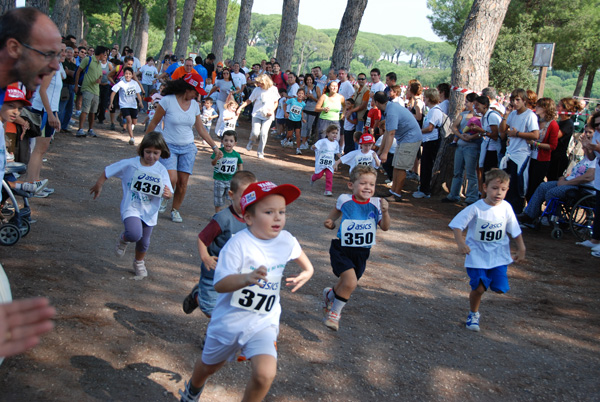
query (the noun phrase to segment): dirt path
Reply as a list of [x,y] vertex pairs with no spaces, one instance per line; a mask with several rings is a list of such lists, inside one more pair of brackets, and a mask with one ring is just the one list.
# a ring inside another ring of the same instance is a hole
[[[364,276],[343,315],[339,333],[330,332],[322,325],[319,304],[322,288],[334,284],[328,257],[329,242],[334,234],[321,225],[336,199],[323,197],[324,179],[311,189],[307,182],[315,159],[310,151],[298,157],[270,142],[265,161],[259,161],[254,153],[244,156],[246,170],[252,170],[260,179],[297,184],[304,194],[289,208],[287,229],[298,238],[315,267],[315,277],[297,293],[283,292],[278,374],[266,401],[547,400],[600,400],[600,278],[598,261],[574,245],[574,238],[568,235],[558,242],[550,238],[548,229],[524,234],[529,259],[523,264],[509,267],[511,291],[506,295],[485,294],[482,305],[482,332],[474,333],[463,329],[468,309],[468,281],[447,224],[460,208],[441,204],[438,199],[412,201],[391,207],[392,229],[379,234]],[[0,259],[11,282],[14,298],[46,295],[58,309],[55,330],[44,338],[40,346],[22,356],[7,359],[0,368],[0,400],[117,401],[172,401],[190,375],[208,321],[198,311],[187,317],[180,308],[182,301],[197,280],[200,264],[196,248],[196,235],[212,216],[212,186],[208,148],[201,147],[182,211],[183,224],[172,223],[166,213],[160,216],[146,261],[150,277],[141,281],[132,280],[132,250],[121,260],[113,255],[114,242],[122,227],[119,217],[120,181],[109,179],[99,200],[92,201],[88,191],[105,165],[134,155],[134,148],[126,144],[126,136],[99,129],[100,138],[80,139],[60,134],[52,145],[42,172],[57,192],[48,198],[31,200],[36,220],[29,235],[13,247],[0,249]],[[207,384],[202,401],[239,401],[250,369],[247,363],[228,364]],[[334,176],[334,195],[339,195],[347,187],[340,173]],[[247,143],[248,123],[241,123],[239,150]],[[285,272],[294,273],[298,269],[291,263]]]

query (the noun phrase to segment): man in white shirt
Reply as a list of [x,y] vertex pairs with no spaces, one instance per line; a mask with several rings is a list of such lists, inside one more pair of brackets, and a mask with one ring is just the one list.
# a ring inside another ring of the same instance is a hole
[[240,71],[240,65],[237,61],[233,64],[233,68],[231,74],[231,78],[236,88],[236,91],[239,91],[239,94],[243,92],[246,86],[247,81],[247,77],[245,73]]
[[341,68],[338,70],[339,88],[338,93],[342,95],[346,99],[351,99],[354,94],[354,88],[352,84],[348,80],[347,76],[347,72],[345,68]]
[[327,77],[323,75],[322,70],[320,66],[316,66],[311,69],[312,75],[313,75],[315,79],[315,83],[322,93],[327,83]]
[[368,103],[367,110],[370,110],[372,107],[372,103],[374,94],[380,91],[385,91],[385,84],[382,82],[380,80],[381,71],[377,68],[375,68],[370,71],[371,82],[370,95],[369,105]]

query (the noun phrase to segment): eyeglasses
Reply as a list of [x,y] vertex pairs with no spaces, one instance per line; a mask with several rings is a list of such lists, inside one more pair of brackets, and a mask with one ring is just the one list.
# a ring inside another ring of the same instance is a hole
[[357,78],[357,80],[361,80],[362,81],[366,80],[366,78]]
[[50,61],[54,59],[58,59],[57,60],[61,58],[61,52],[57,53],[53,51],[49,52],[43,52],[25,43],[21,43],[21,45],[28,49],[36,52],[44,57],[46,61]]

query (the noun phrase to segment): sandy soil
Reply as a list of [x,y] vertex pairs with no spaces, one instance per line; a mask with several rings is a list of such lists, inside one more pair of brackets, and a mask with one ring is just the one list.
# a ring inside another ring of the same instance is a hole
[[[343,314],[340,331],[335,333],[322,326],[319,303],[322,289],[335,283],[328,259],[329,242],[334,234],[321,225],[336,199],[323,197],[324,179],[310,188],[307,182],[315,159],[311,151],[299,157],[271,140],[265,161],[259,161],[253,152],[244,156],[245,167],[262,179],[297,184],[304,193],[289,209],[287,229],[298,238],[315,267],[315,275],[297,294],[283,291],[278,374],[266,401],[272,401],[545,400],[600,400],[600,277],[597,260],[574,245],[575,239],[567,234],[559,241],[551,239],[548,228],[526,232],[527,262],[509,267],[511,290],[507,295],[485,294],[482,304],[481,333],[465,331],[469,288],[466,273],[447,224],[461,207],[439,203],[439,199],[417,200],[391,205],[392,229],[379,234],[364,276]],[[42,172],[57,192],[48,198],[31,200],[35,220],[30,234],[16,245],[0,249],[0,259],[11,281],[14,298],[47,295],[58,310],[55,330],[43,338],[42,344],[24,355],[7,359],[0,368],[0,401],[172,401],[191,373],[208,320],[197,311],[188,316],[183,313],[181,303],[198,278],[200,262],[196,248],[196,235],[212,216],[212,178],[207,147],[201,146],[182,210],[183,224],[172,223],[166,213],[160,216],[146,261],[150,277],[141,281],[132,280],[132,250],[121,260],[113,255],[114,240],[123,228],[119,218],[120,181],[108,180],[99,199],[93,202],[88,191],[105,165],[134,155],[134,148],[128,145],[124,135],[99,128],[100,137],[82,139],[60,133],[52,145]],[[248,363],[230,363],[210,380],[201,399],[209,401],[239,401],[250,370]],[[334,195],[345,191],[347,172],[334,175]],[[245,153],[249,124],[241,121],[239,149]],[[291,263],[286,270],[291,274],[299,269]],[[415,182],[409,183],[406,190],[415,190]]]

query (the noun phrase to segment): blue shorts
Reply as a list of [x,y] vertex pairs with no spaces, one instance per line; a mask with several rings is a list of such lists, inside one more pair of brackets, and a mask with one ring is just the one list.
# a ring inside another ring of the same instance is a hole
[[471,268],[466,268],[468,276],[470,277],[470,285],[472,290],[475,290],[481,282],[485,289],[490,289],[495,292],[505,293],[510,289],[507,276],[507,265],[504,265],[489,269]]
[[357,279],[360,279],[365,270],[367,260],[370,254],[370,248],[358,247],[350,247],[342,246],[339,238],[332,239],[329,252],[331,265],[334,273],[338,278],[344,272],[351,269],[354,269],[356,274]]
[[175,170],[178,172],[183,172],[191,175],[192,173],[195,160],[195,156],[198,151],[194,143],[182,145],[167,144],[172,155],[167,159],[160,158],[160,162],[164,165],[167,170]]
[[202,275],[199,281],[199,286],[198,295],[197,299],[199,307],[202,312],[208,316],[212,316],[212,312],[216,304],[218,293],[214,288],[213,283],[213,278]]

